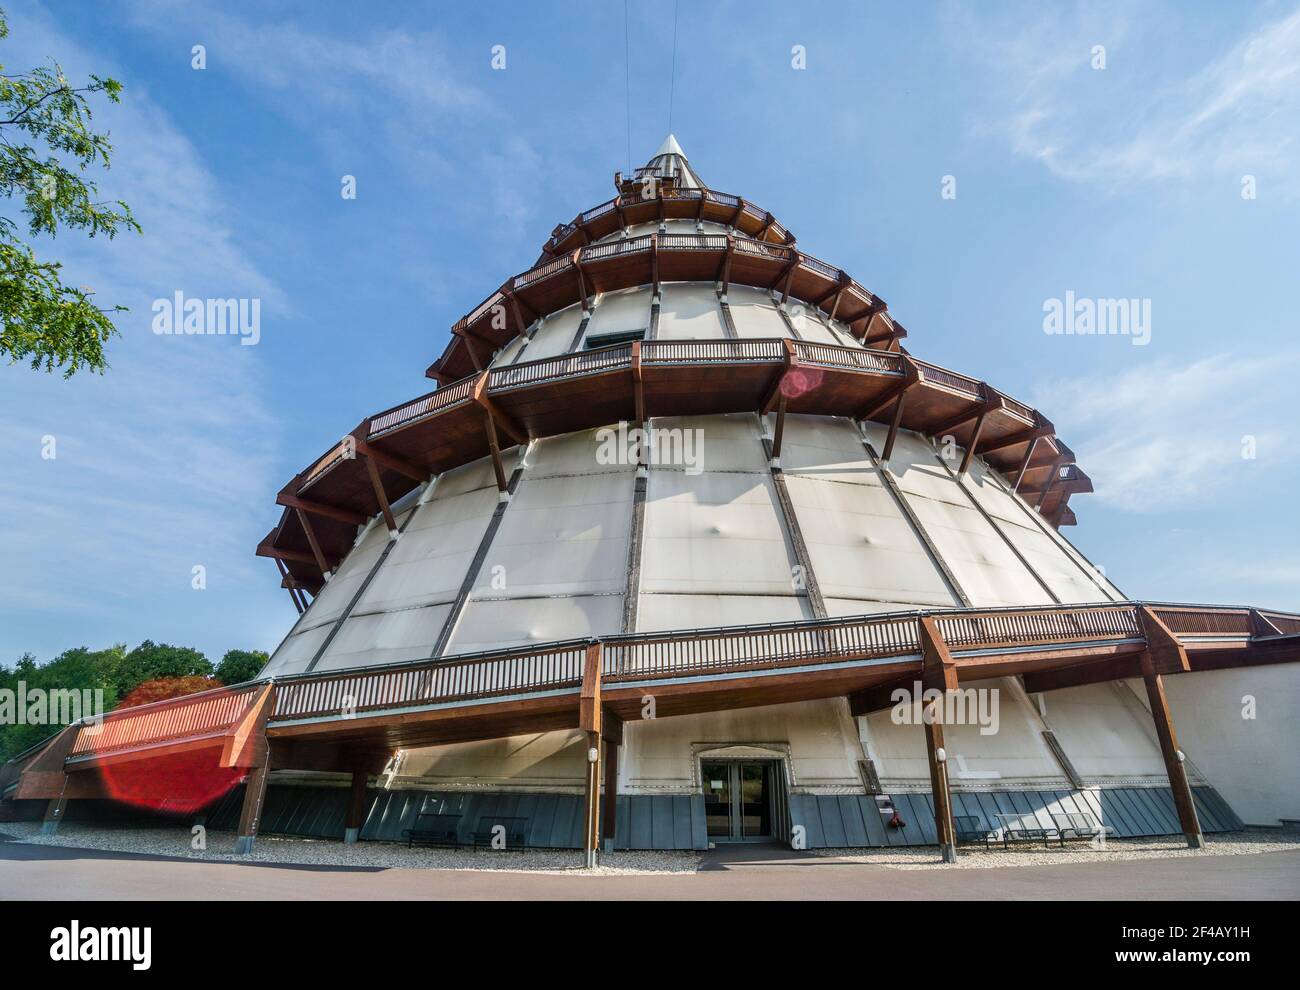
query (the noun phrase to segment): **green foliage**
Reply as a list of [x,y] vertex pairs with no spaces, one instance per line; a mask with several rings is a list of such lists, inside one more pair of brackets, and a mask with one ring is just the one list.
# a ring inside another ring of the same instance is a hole
[[229,650],[216,667],[216,677],[224,685],[234,685],[255,679],[269,659],[268,654],[262,651]]
[[[160,681],[185,687],[182,693],[214,687],[213,676],[223,684],[239,683],[255,678],[269,658],[263,651],[229,650],[216,667],[198,650],[146,640],[130,651],[122,643],[97,652],[81,647],[68,650],[42,665],[30,654],[25,654],[11,667],[0,666],[0,690],[7,689],[17,694],[19,682],[24,682],[27,691],[102,690],[104,711],[111,711],[142,685]],[[0,724],[0,762],[43,740],[57,730],[58,726],[42,725]]]
[[[122,201],[99,201],[97,184],[84,175],[91,167],[109,168],[112,146],[107,135],[92,130],[90,97],[98,95],[118,104],[123,86],[117,80],[92,75],[86,85],[72,86],[57,63],[52,61],[21,74],[4,74],[0,63],[0,194],[20,201],[29,236],[56,235],[60,229],[79,229],[91,237],[102,234],[111,239],[122,230],[141,231],[128,206]],[[101,372],[107,365],[103,346],[117,332],[110,314],[125,310],[121,305],[102,310],[94,303],[88,290],[63,283],[60,263],[38,259],[31,247],[21,241],[18,223],[0,216],[0,354],[7,354],[11,361],[28,360],[34,369],[63,369],[65,378],[84,367]],[[0,39],[8,36],[7,20],[0,9]]]

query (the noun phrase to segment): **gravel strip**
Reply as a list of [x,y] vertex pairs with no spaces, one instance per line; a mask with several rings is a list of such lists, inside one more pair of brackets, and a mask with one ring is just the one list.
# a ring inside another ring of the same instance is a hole
[[1064,849],[1022,843],[1005,850],[1001,847],[959,846],[957,864],[943,864],[938,857],[936,847],[899,847],[864,850],[859,848],[821,849],[812,851],[817,855],[849,862],[879,865],[902,870],[946,869],[981,869],[1013,866],[1031,866],[1162,858],[1179,858],[1211,855],[1232,856],[1300,850],[1300,834],[1267,829],[1249,829],[1243,832],[1206,835],[1206,850],[1191,850],[1182,837],[1123,838],[1106,840],[1104,849],[1094,848],[1084,841],[1067,842]]
[[24,843],[176,857],[202,861],[252,862],[341,867],[477,870],[598,875],[695,873],[700,857],[694,852],[623,851],[601,854],[601,864],[594,870],[585,869],[581,850],[528,849],[516,852],[479,849],[408,848],[393,842],[361,842],[349,845],[340,841],[278,836],[258,836],[251,856],[234,855],[234,834],[214,831],[206,834],[207,850],[191,849],[192,833],[186,828],[110,827],[63,822],[56,837],[40,835],[41,823],[3,823],[0,832]]

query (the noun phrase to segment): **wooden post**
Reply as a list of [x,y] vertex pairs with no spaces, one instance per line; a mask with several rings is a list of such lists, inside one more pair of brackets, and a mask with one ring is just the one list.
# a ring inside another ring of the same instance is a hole
[[905,406],[905,400],[907,396],[906,389],[899,393],[881,457],[882,462],[887,467],[891,458],[898,432],[900,427]]
[[384,488],[381,480],[378,467],[372,457],[364,456],[368,476],[391,538],[395,539],[397,535],[397,526]]
[[588,645],[585,658],[583,682],[580,693],[579,728],[584,731],[586,740],[585,805],[584,851],[585,865],[589,868],[596,867],[600,836],[600,784],[601,723],[600,680],[602,660],[602,644],[597,641]]
[[617,802],[618,756],[623,737],[623,724],[621,718],[611,712],[602,712],[602,731],[604,770],[604,792],[602,816],[602,847],[604,851],[612,851],[617,832]]
[[[58,797],[52,798],[48,801],[42,825],[41,834],[49,836],[57,834],[59,825],[63,818],[66,808],[67,800],[62,792]],[[67,777],[64,784],[66,789]]]
[[332,572],[319,544],[308,516],[302,509],[294,509],[296,514],[305,533],[317,566],[321,570],[324,581],[329,581],[332,576]]
[[950,806],[949,789],[942,722],[942,697],[932,698],[924,704],[922,716],[925,730],[938,842],[943,863],[956,863],[956,847],[954,829]]
[[364,824],[368,792],[369,772],[364,769],[352,770],[351,792],[345,827],[344,844],[352,844],[359,841],[360,832]]
[[780,461],[787,403],[786,395],[782,393],[778,401],[771,457],[772,466],[779,467]]
[[1145,651],[1141,658],[1141,667],[1151,710],[1177,812],[1189,848],[1200,849],[1205,845],[1184,763],[1185,757],[1178,745],[1176,733],[1168,705],[1161,674],[1157,672],[1150,651]]
[[261,765],[251,769],[247,778],[238,832],[234,851],[238,855],[246,855],[252,852],[260,821],[269,773],[269,753],[267,758]]
[[594,868],[597,864],[597,855],[599,843],[600,795],[600,732],[586,732],[587,748],[586,759],[584,852],[585,864],[587,868]]

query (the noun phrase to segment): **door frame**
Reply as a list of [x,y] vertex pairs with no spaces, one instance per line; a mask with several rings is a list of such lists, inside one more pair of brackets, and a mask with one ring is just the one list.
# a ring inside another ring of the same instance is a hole
[[[782,841],[787,803],[784,799],[785,789],[785,760],[778,756],[723,756],[713,757],[706,752],[699,754],[697,767],[703,795],[706,779],[703,768],[705,763],[726,765],[730,776],[733,767],[748,764],[761,764],[767,768],[767,808],[770,832],[763,836],[707,835],[707,820],[706,833],[709,843],[769,843]],[[727,783],[731,796],[728,818],[732,829],[736,826],[738,818],[738,807],[742,801],[740,787],[733,787],[730,778]]]

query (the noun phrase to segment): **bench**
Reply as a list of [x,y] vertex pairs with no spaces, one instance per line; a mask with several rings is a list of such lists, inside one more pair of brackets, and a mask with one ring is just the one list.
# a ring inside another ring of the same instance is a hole
[[[511,850],[525,848],[527,844],[527,826],[529,819],[525,817],[484,816],[479,819],[473,834],[474,847],[484,846]],[[503,846],[494,845],[494,840],[499,834],[505,842]]]
[[1009,848],[1010,843],[1014,841],[1036,841],[1041,839],[1046,847],[1050,846],[1050,839],[1061,837],[1056,826],[1043,826],[1031,812],[1023,814],[998,814],[997,816],[1001,824],[1000,833],[1005,848]]
[[1050,815],[1060,836],[1061,845],[1064,846],[1066,839],[1094,839],[1100,837],[1108,837],[1116,834],[1115,829],[1107,825],[1099,825],[1091,815],[1086,813],[1065,813]]
[[987,846],[994,840],[998,838],[998,831],[996,827],[986,825],[980,816],[953,816],[956,838],[958,843],[982,843]]
[[421,813],[417,816],[413,827],[403,831],[408,838],[408,849],[417,843],[430,845],[455,847],[459,845],[458,831],[461,815]]

